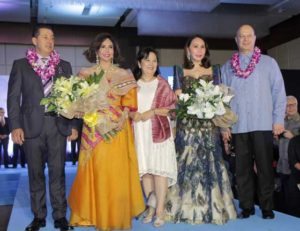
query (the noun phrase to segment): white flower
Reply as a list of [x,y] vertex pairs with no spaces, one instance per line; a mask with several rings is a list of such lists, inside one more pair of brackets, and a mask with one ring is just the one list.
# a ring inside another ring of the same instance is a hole
[[227,104],[230,102],[233,97],[233,95],[226,95],[228,96],[224,96],[222,99],[223,102]]
[[201,111],[199,107],[195,104],[191,104],[193,105],[187,107],[188,111],[186,112],[191,115],[195,115]]
[[180,94],[179,98],[183,103],[186,107],[185,111],[179,115],[187,116],[190,115],[196,116],[199,119],[211,119],[217,115],[224,115],[226,112],[225,105],[228,105],[233,96],[233,95],[229,93],[229,88],[223,85],[213,85],[213,81],[207,82],[204,80],[200,79],[198,83],[199,83],[196,88],[193,84],[191,87],[192,91],[187,94]]
[[185,102],[190,98],[190,95],[186,93],[182,93],[179,95],[179,99]]
[[212,119],[214,116],[214,112],[210,109],[208,108],[205,113],[205,114],[204,118],[207,119]]
[[204,99],[203,98],[207,95],[203,94],[206,92],[204,92],[200,89],[199,88],[195,90],[197,96],[197,100],[199,101]]
[[212,91],[212,94],[215,95],[221,96],[222,94],[218,85],[214,86],[214,87]]
[[219,102],[216,109],[215,114],[217,115],[221,115],[225,114],[226,111],[223,103],[221,102]]

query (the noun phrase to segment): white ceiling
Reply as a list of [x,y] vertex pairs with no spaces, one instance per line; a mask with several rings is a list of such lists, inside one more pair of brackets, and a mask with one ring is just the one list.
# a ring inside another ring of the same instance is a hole
[[300,0],[0,0],[0,22],[17,22],[30,23],[32,18],[36,17],[38,22],[43,23],[73,25],[104,26],[113,27],[117,25],[123,15],[124,21],[121,20],[121,27],[137,27],[139,35],[151,35],[184,36],[199,33],[207,37],[220,37],[225,38],[233,36],[238,26],[243,23],[248,23],[254,25],[259,38],[268,34],[269,28],[300,13]]

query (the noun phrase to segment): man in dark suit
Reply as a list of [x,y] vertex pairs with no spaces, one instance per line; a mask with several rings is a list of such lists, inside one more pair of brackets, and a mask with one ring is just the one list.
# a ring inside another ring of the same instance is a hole
[[64,169],[66,149],[66,139],[73,140],[77,138],[78,134],[75,120],[69,120],[53,113],[46,113],[45,107],[40,105],[41,99],[49,94],[52,88],[53,81],[60,76],[70,76],[72,71],[70,63],[60,59],[54,48],[54,34],[52,28],[46,25],[39,25],[33,30],[32,39],[35,49],[29,49],[25,58],[14,61],[10,76],[8,90],[8,113],[13,142],[18,144],[23,145],[27,161],[30,191],[31,207],[34,217],[33,221],[26,227],[25,231],[37,231],[41,227],[45,227],[47,211],[46,204],[46,185],[44,171],[45,166],[44,159],[44,155],[47,155],[47,162],[49,177],[49,182],[50,198],[52,209],[52,216],[54,220],[54,227],[58,228],[62,231],[72,229],[68,224],[66,217],[67,203],[65,195],[65,173]]
[[4,108],[0,108],[0,165],[1,167],[1,163],[2,149],[3,151],[3,161],[5,168],[8,168],[9,160],[8,152],[9,134],[8,119],[9,118],[5,117],[5,112]]
[[288,150],[288,158],[291,170],[291,174],[289,179],[288,186],[289,196],[288,194],[289,199],[287,204],[288,208],[290,214],[295,216],[300,217],[300,135],[299,135],[292,138],[289,143]]

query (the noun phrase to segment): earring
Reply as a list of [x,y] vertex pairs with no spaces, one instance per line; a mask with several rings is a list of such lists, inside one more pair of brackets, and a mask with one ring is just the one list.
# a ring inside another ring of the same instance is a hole
[[187,53],[187,57],[188,61],[192,62],[191,61],[191,57],[190,53]]
[[100,63],[98,54],[96,54],[96,64],[99,65],[99,63]]

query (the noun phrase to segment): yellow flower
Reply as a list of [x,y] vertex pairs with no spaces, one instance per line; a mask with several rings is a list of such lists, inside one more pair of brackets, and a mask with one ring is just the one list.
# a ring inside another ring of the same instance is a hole
[[94,83],[90,85],[86,82],[82,82],[81,81],[80,86],[77,90],[76,95],[80,96],[80,97],[84,98],[89,96],[93,93],[98,89],[98,85],[94,84]]
[[93,128],[98,124],[99,116],[100,115],[96,112],[92,112],[94,113],[86,113],[83,117],[84,122],[89,126],[87,127]]

